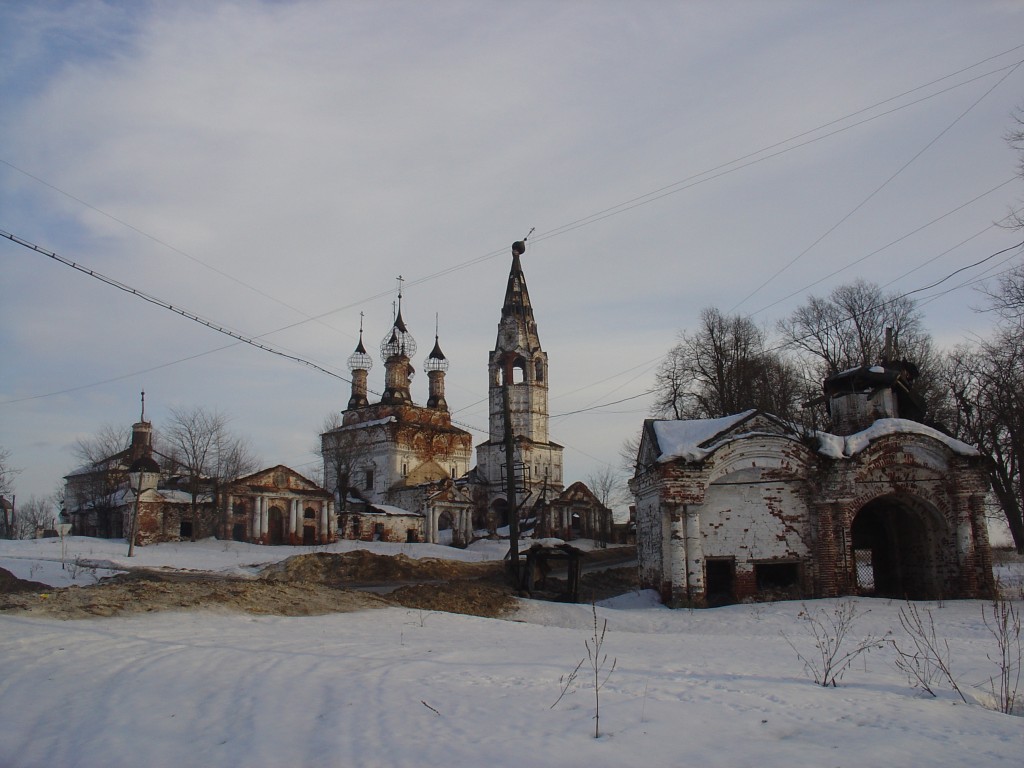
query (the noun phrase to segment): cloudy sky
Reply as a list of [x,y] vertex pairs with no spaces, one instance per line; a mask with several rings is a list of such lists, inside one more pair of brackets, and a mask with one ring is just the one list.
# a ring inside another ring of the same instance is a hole
[[[282,463],[311,474],[321,421],[348,401],[347,367],[363,312],[367,345],[374,351],[390,325],[398,275],[404,278],[403,314],[425,354],[438,321],[442,347],[451,361],[447,395],[455,419],[485,437],[487,352],[493,347],[513,242],[534,228],[523,263],[550,366],[551,437],[566,446],[567,481],[618,463],[617,449],[646,416],[654,365],[706,305],[749,314],[767,327],[812,295],[861,277],[902,292],[922,288],[1017,242],[1019,234],[993,226],[1024,196],[1013,153],[1002,140],[1024,95],[1024,5],[1019,2],[396,2],[14,2],[0,3],[0,230],[340,377],[245,345],[0,237],[0,446],[11,452],[19,499],[50,493],[74,464],[74,439],[138,419],[140,389],[157,428],[171,407],[201,405],[225,411],[267,465]],[[915,294],[939,343],[954,344],[990,327],[971,282],[1008,268],[1007,254]],[[413,380],[414,398],[426,401],[426,376]],[[369,385],[381,392],[384,367],[377,361]]]

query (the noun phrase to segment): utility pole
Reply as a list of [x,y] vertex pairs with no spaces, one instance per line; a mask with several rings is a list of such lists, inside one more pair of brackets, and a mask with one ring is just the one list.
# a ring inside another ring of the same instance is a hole
[[503,384],[502,389],[506,478],[506,493],[509,517],[509,546],[510,568],[513,585],[517,590],[520,586],[519,571],[519,510],[517,501],[515,475],[515,458],[514,454],[515,444],[512,424],[510,398],[510,383],[512,379],[512,367],[513,355],[507,352],[503,364]]

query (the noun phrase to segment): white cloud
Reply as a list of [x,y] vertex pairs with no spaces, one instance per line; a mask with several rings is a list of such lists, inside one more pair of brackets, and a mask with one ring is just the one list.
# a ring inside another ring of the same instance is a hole
[[[493,345],[511,241],[538,227],[524,262],[552,372],[552,412],[628,395],[615,380],[572,395],[561,395],[655,357],[709,304],[729,309],[833,226],[994,83],[997,76],[615,216],[544,240],[545,233],[754,151],[1013,47],[1023,11],[1014,4],[684,4],[646,3],[376,4],[68,4],[62,12],[4,8],[0,29],[18,29],[10,76],[0,82],[7,109],[0,119],[3,159],[194,258],[190,259],[0,164],[0,227],[248,335],[258,335],[337,309],[320,323],[308,322],[266,339],[342,373],[364,310],[368,345],[387,330],[396,276],[406,276],[406,318],[425,349],[439,312],[442,345],[452,362],[448,400],[458,410],[485,396],[487,350]],[[0,351],[11,361],[0,396],[12,400],[112,378],[223,346],[228,341],[3,241],[8,263],[0,296]],[[79,431],[134,419],[138,389],[151,390],[154,415],[170,404],[201,403],[229,410],[269,463],[292,461],[312,445],[322,415],[347,401],[346,384],[252,350],[233,349],[99,387],[58,398],[6,405],[0,439],[30,471],[18,481],[36,490],[67,469],[67,457],[24,448],[60,414]],[[1001,141],[1023,77],[1017,72],[903,174],[741,309],[754,311],[895,239],[1012,175],[1015,160]],[[855,276],[885,283],[999,218],[1018,195],[1011,187],[813,289],[818,293]],[[556,421],[552,438],[613,463],[630,418],[595,414]],[[997,232],[895,284],[904,290],[922,285],[1007,244]],[[926,308],[937,335],[986,325],[966,310],[971,295],[961,291]],[[424,283],[421,278],[500,250],[502,255]],[[584,475],[594,460],[580,454],[567,458],[570,478]],[[757,317],[769,322],[800,300],[800,294]],[[422,376],[413,393],[425,399]]]

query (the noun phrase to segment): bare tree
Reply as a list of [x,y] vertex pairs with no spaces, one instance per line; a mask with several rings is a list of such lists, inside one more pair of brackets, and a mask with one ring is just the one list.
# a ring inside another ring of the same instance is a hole
[[1017,265],[1013,269],[999,277],[995,286],[987,286],[982,290],[989,297],[991,309],[998,313],[1004,321],[1016,324],[1020,326],[1024,325],[1024,265]]
[[28,500],[19,504],[14,522],[11,538],[18,539],[29,539],[35,537],[37,528],[51,528],[55,525],[56,513],[53,506],[52,499],[45,498],[41,499],[31,495]]
[[96,466],[105,464],[129,447],[131,439],[131,434],[125,430],[110,424],[106,424],[96,433],[87,437],[78,437],[73,449],[75,456],[87,466]]
[[322,428],[321,441],[316,451],[323,459],[325,486],[335,494],[339,511],[344,513],[349,492],[354,487],[358,487],[363,478],[357,478],[356,473],[365,455],[367,444],[367,435],[365,429],[344,429],[340,413],[333,413],[325,417]]
[[[1012,115],[1015,124],[1006,134],[1004,138],[1011,148],[1017,151],[1019,156],[1017,170],[1019,177],[1024,178],[1024,109],[1018,108]],[[1024,209],[1018,208],[1011,211],[1008,217],[1010,227],[1014,229],[1024,229]]]
[[778,323],[778,329],[788,344],[813,362],[821,378],[858,366],[874,364],[882,360],[886,352],[886,330],[891,329],[897,343],[894,356],[915,361],[923,369],[922,355],[930,351],[930,338],[923,328],[923,316],[913,300],[898,294],[884,292],[878,285],[860,280],[836,287],[827,298],[812,297],[789,316]]
[[161,436],[172,461],[183,470],[190,499],[191,526],[190,539],[196,541],[200,521],[199,510],[199,498],[204,493],[210,493],[212,504],[216,505],[220,489],[226,483],[256,469],[257,463],[248,442],[231,434],[228,428],[229,420],[225,414],[199,406],[191,408],[171,408],[171,420]]
[[587,475],[585,480],[586,484],[602,504],[610,509],[621,505],[628,500],[628,489],[621,474],[608,464],[603,467]]
[[[108,537],[121,535],[120,515],[115,513],[114,497],[124,477],[124,454],[130,444],[131,435],[129,431],[107,424],[93,435],[78,438],[73,448],[73,453],[82,465],[69,476],[66,503],[70,509],[77,510],[92,519],[90,533]],[[80,528],[77,533],[87,532]],[[80,525],[86,521],[80,518]]]
[[971,346],[961,346],[949,352],[940,374],[950,396],[952,420],[947,425],[955,436],[976,447],[990,458],[989,475],[993,490],[1005,517],[1017,551],[1024,554],[1024,528],[1021,465],[1024,460],[1024,391],[1020,388],[1024,376],[1024,338],[1011,328],[1001,328],[990,341]]
[[756,408],[788,418],[793,416],[803,388],[795,368],[782,357],[767,350],[767,334],[748,318],[739,315],[727,316],[714,307],[702,311],[700,327],[693,333],[683,332],[656,374],[657,399],[652,407],[654,415],[670,418],[715,418]]
[[13,482],[14,476],[18,471],[11,466],[10,461],[10,453],[7,449],[0,448],[0,495],[9,495],[13,490]]
[[[923,328],[923,316],[913,300],[896,293],[887,293],[875,284],[859,280],[836,288],[826,297],[813,297],[777,324],[780,335],[806,367],[803,376],[807,392],[820,391],[822,381],[829,376],[859,366],[877,364],[887,358],[912,361],[920,372],[913,389],[933,419],[942,416],[939,409],[945,398],[936,380],[938,361],[930,336]],[[820,417],[827,422],[825,414],[811,413],[803,417],[805,422]],[[887,349],[887,336],[893,345]]]

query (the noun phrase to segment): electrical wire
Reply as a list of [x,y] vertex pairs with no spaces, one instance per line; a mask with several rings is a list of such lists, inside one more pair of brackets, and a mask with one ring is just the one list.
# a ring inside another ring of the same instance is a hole
[[[848,119],[932,86],[975,68],[1024,47],[1023,43],[927,83],[825,123],[817,127],[722,164],[697,174],[688,177],[617,205],[535,236],[534,241],[555,237],[586,225],[626,211],[704,182],[777,155],[833,135],[900,110],[1002,71],[1006,71],[1005,75],[980,98],[988,94],[1018,68],[1023,61],[987,72],[903,105],[808,141],[804,142],[751,162],[743,164],[729,170],[723,170],[775,148],[781,147],[793,141],[813,134],[830,126],[839,124]],[[328,316],[391,294],[391,290],[381,292],[352,303],[311,317],[298,309],[269,295],[237,278],[212,266],[180,249],[173,246],[135,226],[36,176],[1,158],[0,162],[14,170],[108,218],[167,248],[263,296],[304,315],[305,319],[279,328],[257,337],[250,338],[213,323],[193,313],[189,313],[137,290],[117,283],[94,272],[80,267],[68,261],[68,265],[147,300],[234,338],[240,343],[246,343],[277,355],[296,361],[347,382],[349,380],[315,363],[258,342],[254,339],[264,337],[290,329],[311,321],[319,321]],[[410,281],[408,285],[415,285],[430,281],[493,258],[506,252],[507,248],[501,248]],[[137,372],[57,392],[4,402],[9,403],[41,398],[98,385],[137,375],[141,372]],[[234,345],[222,347],[148,369],[142,372],[147,372],[222,350]],[[16,238],[8,233],[3,233],[7,238],[24,245],[27,241],[21,242],[20,238]],[[49,252],[29,244],[35,250],[50,256]],[[944,131],[927,146],[938,140]],[[890,180],[901,172],[902,168],[888,180]],[[947,130],[964,116],[961,115]],[[919,152],[907,165],[919,156]],[[782,272],[780,270],[768,282]],[[53,254],[52,258],[62,259]],[[723,171],[711,176],[716,171]],[[595,382],[592,387],[601,382]]]
[[174,313],[217,332],[266,352],[294,361],[351,384],[352,381],[313,362],[270,346],[198,315],[179,306],[175,306],[157,297],[95,271],[4,230],[0,230],[0,236],[26,248],[91,277],[107,285],[134,296],[149,303]]
[[923,147],[848,212],[803,250],[736,304],[728,311],[730,314],[782,274],[830,235],[885,188],[933,146],[989,95],[1017,70],[1024,62],[1023,60],[1014,65],[994,84],[972,103]]

